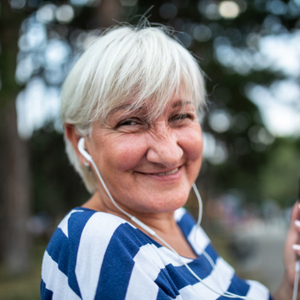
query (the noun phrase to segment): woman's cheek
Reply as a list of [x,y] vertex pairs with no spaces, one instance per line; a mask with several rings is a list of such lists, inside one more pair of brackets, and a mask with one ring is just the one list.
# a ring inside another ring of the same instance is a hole
[[129,170],[135,168],[141,160],[147,151],[145,143],[143,138],[127,136],[117,143],[110,150],[110,161],[113,165],[117,167],[118,170],[123,171]]
[[202,158],[203,148],[203,143],[202,132],[198,130],[193,130],[195,131],[189,131],[181,133],[181,137],[182,137],[180,144],[189,159],[193,161]]

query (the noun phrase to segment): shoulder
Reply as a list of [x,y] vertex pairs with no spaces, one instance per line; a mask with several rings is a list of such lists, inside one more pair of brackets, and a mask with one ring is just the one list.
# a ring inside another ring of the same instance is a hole
[[[81,234],[87,231],[94,227],[94,233],[101,233],[101,225],[105,225],[105,227],[116,228],[121,224],[125,223],[125,220],[113,215],[84,208],[79,207],[72,210],[65,216],[58,226],[58,230],[62,230],[65,235],[69,238],[72,238],[75,232],[78,234]],[[95,227],[93,226],[98,225]]]
[[79,297],[95,295],[99,281],[104,280],[109,276],[101,276],[101,274],[114,274],[121,268],[123,277],[126,278],[126,272],[130,273],[133,263],[133,258],[142,246],[149,242],[148,238],[142,233],[123,219],[109,214],[81,208],[76,208],[67,214],[58,226],[49,243],[45,252],[42,267],[42,281],[41,290],[44,295],[50,291],[62,295],[62,291],[71,293]]
[[138,230],[132,225],[123,219],[119,217],[110,214],[83,208],[75,208],[67,214],[58,226],[49,243],[46,251],[54,258],[56,251],[58,255],[74,255],[78,256],[82,251],[91,255],[96,252],[98,256],[101,253],[105,252],[112,244],[121,243],[125,241],[140,244],[144,243],[136,238]]

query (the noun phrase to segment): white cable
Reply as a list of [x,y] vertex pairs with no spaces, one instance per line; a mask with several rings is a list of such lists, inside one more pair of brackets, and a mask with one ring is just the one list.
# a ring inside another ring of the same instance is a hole
[[100,173],[93,160],[91,159],[89,159],[89,160],[93,166],[100,181],[110,199],[116,208],[124,214],[129,218],[136,224],[138,225],[151,235],[154,236],[156,236],[156,234],[154,230],[153,230],[141,221],[124,210],[116,203],[109,191]]
[[[247,300],[254,300],[247,297],[241,296],[225,291],[221,293],[215,290],[204,282],[185,262],[177,252],[166,242],[160,237],[156,234],[157,233],[141,221],[124,210],[116,203],[109,191],[96,165],[91,157],[88,160],[90,161],[102,185],[110,199],[116,208],[124,214],[136,224],[142,228],[151,235],[156,237],[159,240],[170,250],[176,255],[192,275],[207,288],[220,296],[224,296],[228,298],[233,298]],[[201,221],[202,217],[202,202],[200,194],[194,182],[192,187],[196,195],[199,205],[199,211],[197,223],[197,227],[200,226]],[[209,255],[204,251],[210,259],[208,259],[214,270],[215,265]]]
[[131,219],[133,216],[128,213],[119,206],[115,201],[111,195],[106,185],[103,180],[101,175],[96,165],[92,159],[89,160],[93,166],[100,181],[102,185],[110,199],[117,209],[121,211],[124,214]]
[[300,264],[300,260],[297,260],[295,264],[295,277],[294,281],[293,296],[292,300],[296,300],[297,298],[298,289],[299,277]]
[[223,292],[221,293],[215,290],[204,282],[203,279],[202,279],[191,269],[177,252],[166,242],[156,234],[155,237],[161,241],[165,246],[175,254],[189,271],[198,281],[210,290],[220,296],[224,296],[228,298],[235,298],[247,300],[254,300],[252,299],[247,297],[236,295],[237,294],[228,293],[228,296],[227,294]]
[[[196,231],[199,227],[200,229],[200,224],[202,219],[203,211],[203,205],[201,196],[199,192],[195,183],[192,186],[198,201],[198,216],[197,220],[196,229],[194,232],[194,240],[197,244]],[[245,296],[241,296],[227,291],[222,290],[220,283],[220,280],[219,275],[216,271],[217,280],[218,286],[222,292],[222,296],[230,298],[235,298],[247,300],[252,300],[254,299]],[[203,254],[206,258],[210,264],[213,270],[215,270],[216,265],[212,259],[207,252],[203,249]],[[206,286],[208,286],[195,274],[192,273],[194,273],[190,268],[190,267],[186,265],[186,266],[193,275],[201,282]],[[219,293],[215,291],[217,294]]]
[[195,183],[193,183],[192,188],[193,186],[193,190],[196,196],[198,203],[198,216],[196,225],[198,229],[199,226],[200,228],[201,220],[202,222],[203,209],[203,205],[201,196],[199,192]]
[[[295,264],[295,275],[293,291],[293,295],[292,300],[297,300],[298,288],[299,281],[300,265],[300,259],[298,259]],[[198,218],[196,228],[199,228],[201,223],[203,208],[202,200],[199,192],[194,182],[193,187],[193,189],[196,195],[198,201],[199,207]],[[223,296],[230,298],[233,298],[230,296],[238,296],[237,298],[250,300],[254,300],[252,299],[247,297],[239,296],[227,291],[223,291]],[[214,270],[216,266],[214,262],[207,252],[203,249],[203,254],[206,258],[210,264],[213,269]],[[220,279],[217,273],[216,272],[217,277],[217,281],[220,289]],[[196,234],[196,229],[194,232],[195,236],[194,237],[194,241],[197,242],[197,238],[195,238]],[[194,272],[186,265],[186,266],[190,271],[192,273]],[[196,275],[192,274],[196,277],[198,275],[194,274]],[[202,280],[197,279],[200,281]],[[185,264],[183,261],[182,262]]]

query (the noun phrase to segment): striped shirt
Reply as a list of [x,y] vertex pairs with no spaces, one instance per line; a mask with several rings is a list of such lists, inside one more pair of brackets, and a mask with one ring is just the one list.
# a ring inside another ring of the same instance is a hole
[[[178,256],[123,219],[113,215],[84,208],[75,208],[64,218],[51,238],[44,255],[42,267],[41,294],[41,300],[55,299],[59,300],[96,299],[114,300],[125,299],[143,300],[166,299],[203,300],[230,299],[221,295],[225,291],[248,297],[255,300],[265,300],[272,299],[266,287],[255,281],[245,281],[236,276],[233,268],[229,265],[216,253],[204,231],[195,225],[193,218],[182,208],[175,212],[175,218],[184,235],[198,257],[193,259]],[[184,266],[183,261],[201,278],[201,283]],[[212,261],[208,261],[205,252],[209,254]]]

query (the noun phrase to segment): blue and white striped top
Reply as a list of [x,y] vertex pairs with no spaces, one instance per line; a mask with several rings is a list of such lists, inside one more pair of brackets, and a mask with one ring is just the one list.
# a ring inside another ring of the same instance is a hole
[[[171,299],[198,300],[229,299],[210,290],[202,283],[195,279],[175,254],[155,241],[128,222],[117,216],[84,208],[75,208],[64,218],[58,227],[48,245],[43,258],[41,288],[41,299],[73,300],[82,299],[103,299],[108,300],[131,299],[138,300]],[[236,276],[233,268],[229,265],[216,253],[204,231],[200,228],[196,229],[194,219],[182,208],[175,212],[175,218],[184,235],[198,256],[198,259],[182,258],[207,285],[221,293],[227,291],[256,300],[265,300],[272,299],[266,287],[255,281],[243,281]],[[214,269],[203,254],[204,250],[208,253],[215,265]]]

